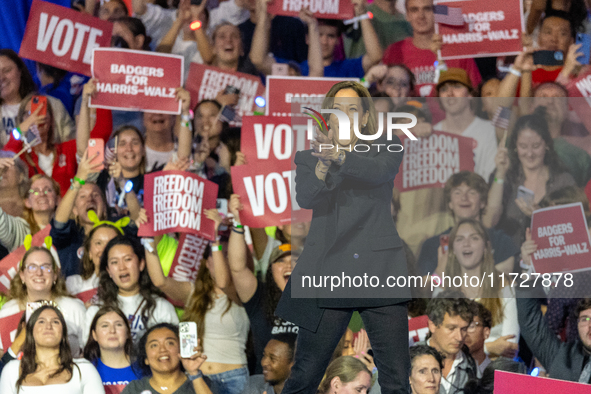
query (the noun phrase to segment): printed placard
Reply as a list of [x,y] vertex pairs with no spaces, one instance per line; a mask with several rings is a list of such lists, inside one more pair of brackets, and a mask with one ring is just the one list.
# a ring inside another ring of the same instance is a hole
[[29,59],[53,66],[65,70],[90,76],[93,50],[98,47],[110,47],[113,24],[71,9],[40,0],[33,0],[19,54],[20,57]]
[[256,160],[273,161],[290,160],[293,154],[298,151],[310,148],[310,141],[306,138],[307,128],[306,124],[298,125],[292,125],[292,119],[288,117],[262,116],[248,116],[243,118],[241,133],[241,152],[245,154],[246,159],[250,164]]
[[518,54],[523,50],[522,37],[524,22],[522,0],[477,1],[467,0],[463,1],[449,0],[447,1],[437,1],[436,5],[445,5],[456,8],[461,8],[465,24],[461,26],[455,26],[444,24],[438,24],[439,31],[442,41],[441,55],[443,59],[453,59],[496,56]]
[[214,227],[214,222],[205,217],[204,210],[216,208],[216,199],[218,191],[218,185],[210,181],[188,172],[176,171],[162,171],[144,175],[144,204],[148,217],[148,223],[139,227],[138,235],[142,237],[149,237],[174,232],[178,232],[196,234],[208,240],[215,240]]
[[15,340],[18,329],[18,324],[22,316],[25,311],[20,311],[16,313],[2,318],[0,318],[0,327],[3,327],[0,331],[0,347],[6,352]]
[[395,187],[402,192],[427,188],[443,188],[448,178],[455,173],[466,170],[474,171],[474,159],[473,148],[475,141],[471,138],[444,132],[434,131],[430,136],[413,141],[405,136],[401,139],[404,147],[404,156],[397,176],[394,181]]
[[226,87],[231,86],[240,90],[239,100],[236,106],[237,112],[239,116],[252,115],[255,108],[255,97],[264,95],[264,88],[259,77],[248,74],[223,70],[213,66],[209,66],[195,63],[191,63],[189,74],[186,85],[186,89],[191,93],[192,107],[203,100],[209,99],[214,100],[218,94],[226,89]]
[[316,18],[331,19],[340,19],[342,20],[352,18],[354,17],[354,8],[351,0],[303,0],[273,0],[267,7],[267,12],[273,15],[298,16],[301,9],[307,7],[309,8]]
[[524,374],[520,374],[496,370],[494,378],[494,393],[511,394],[536,393],[562,393],[591,394],[591,386],[587,384],[547,378],[535,377]]
[[531,255],[535,273],[563,273],[589,270],[591,268],[590,247],[591,241],[589,237],[587,224],[582,204],[582,202],[550,207],[537,210],[532,213],[531,226],[532,239],[537,243],[537,250]]
[[295,196],[291,193],[295,172],[291,167],[291,160],[274,161],[273,165],[263,161],[257,161],[243,165],[231,167],[233,192],[242,197],[241,201],[245,207],[240,216],[242,224],[256,228],[283,225],[291,222],[292,211],[300,210],[299,206],[295,200]]
[[[584,72],[578,75],[577,78],[570,80],[566,87],[568,91],[568,100],[570,107],[574,110],[585,126],[587,130],[591,130],[591,117],[590,113],[591,107],[591,68],[587,68]],[[554,98],[555,101],[558,98]]]
[[175,90],[183,85],[183,56],[115,48],[99,48],[94,50],[94,56],[92,64],[92,77],[99,79],[96,84],[97,94],[89,100],[91,107],[132,111],[145,111],[172,114],[181,114],[181,102],[177,100]]
[[292,99],[295,98],[305,107],[308,102],[317,105],[320,99],[324,97],[331,87],[337,83],[345,80],[360,81],[356,78],[334,78],[302,77],[266,76],[266,94],[267,100],[266,115],[277,116],[291,116],[292,110]]
[[206,248],[209,242],[204,238],[194,234],[181,234],[175,256],[169,272],[168,276],[180,282],[187,281],[194,282],[196,279],[198,270]]
[[426,337],[429,332],[428,323],[429,320],[427,315],[424,315],[412,318],[408,321],[409,327],[409,339],[412,339],[414,343],[422,342],[422,341],[426,340]]

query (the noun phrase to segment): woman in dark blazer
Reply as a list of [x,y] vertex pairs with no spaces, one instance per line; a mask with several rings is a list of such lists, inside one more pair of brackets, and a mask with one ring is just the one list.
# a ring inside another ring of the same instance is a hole
[[[329,133],[319,133],[312,150],[298,152],[295,157],[296,171],[295,187],[297,201],[300,207],[313,210],[313,218],[305,246],[277,307],[276,315],[300,327],[296,349],[295,362],[282,394],[315,393],[337,344],[344,333],[354,310],[359,311],[365,325],[373,351],[382,393],[408,393],[410,364],[408,348],[408,328],[406,303],[410,298],[409,285],[395,284],[391,277],[407,277],[406,261],[401,241],[390,213],[393,183],[402,159],[400,140],[395,136],[388,142],[385,131],[377,140],[359,140],[353,132],[355,117],[360,132],[372,139],[377,130],[376,114],[368,92],[360,83],[345,81],[332,86],[322,105],[322,109],[339,109],[349,117],[351,125],[349,139],[338,139],[339,122],[334,114],[327,119]],[[350,152],[341,149],[350,145],[357,148]],[[335,147],[329,150],[327,144],[331,144]]]

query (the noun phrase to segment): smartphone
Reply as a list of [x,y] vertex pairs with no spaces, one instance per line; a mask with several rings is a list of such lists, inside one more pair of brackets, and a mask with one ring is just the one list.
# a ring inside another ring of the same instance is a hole
[[576,40],[576,44],[581,44],[581,48],[578,50],[583,54],[577,58],[577,61],[582,64],[589,64],[590,60],[591,50],[591,36],[587,34],[581,33],[577,33]]
[[27,323],[34,312],[36,310],[44,304],[43,302],[27,302],[26,307],[26,315],[25,319]]
[[99,154],[98,157],[91,162],[93,163],[101,163],[101,166],[97,168],[100,171],[104,169],[104,140],[100,139],[90,139],[88,143],[88,157],[94,157],[98,151]]
[[229,106],[223,106],[220,112],[218,117],[220,121],[229,123],[231,122],[235,122],[239,123],[241,122],[241,118],[240,116],[236,114],[236,112],[233,107]]
[[528,204],[533,206],[534,202],[535,196],[534,192],[528,189],[523,186],[519,186],[518,189],[517,195],[517,199],[522,199]]
[[272,65],[272,75],[283,76],[288,76],[289,74],[289,67],[287,64],[283,63],[275,63],[273,64]]
[[[222,199],[218,198],[216,201],[216,207],[223,221],[228,215],[228,200],[226,199]],[[225,231],[228,229],[227,225],[226,225],[222,223],[219,227],[219,231]]]
[[562,51],[541,50],[533,52],[533,59],[534,65],[555,66],[564,65],[564,55]]
[[449,242],[449,234],[443,234],[439,236],[440,245],[442,248],[444,253],[446,253],[448,252]]
[[197,326],[195,322],[190,321],[188,322],[179,322],[180,353],[182,358],[189,358],[195,354],[194,348],[197,347]]
[[45,96],[36,96],[38,95],[31,97],[31,113],[35,112],[39,106],[43,105],[38,115],[41,116],[46,116],[47,114],[47,97]]

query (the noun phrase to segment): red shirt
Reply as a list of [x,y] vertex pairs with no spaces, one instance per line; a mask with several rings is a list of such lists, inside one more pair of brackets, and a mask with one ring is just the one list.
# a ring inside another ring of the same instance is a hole
[[[55,150],[54,152],[53,171],[51,177],[60,185],[61,191],[62,198],[69,188],[71,180],[76,175],[77,169],[77,163],[76,152],[77,154],[76,140],[72,140],[54,145]],[[90,134],[90,138],[100,138],[107,141],[110,136],[112,129],[112,119],[110,110],[97,109],[97,121],[95,127]],[[33,148],[30,153],[26,152],[19,157],[28,165],[29,171],[29,178],[36,174],[45,174],[43,170],[39,167],[38,157]],[[14,139],[11,132],[10,140],[4,147],[5,150],[11,151],[17,153],[21,151],[23,147],[23,141]],[[111,127],[107,127],[110,123]]]
[[[386,50],[382,60],[384,64],[389,65],[402,63],[409,67],[415,76],[416,84],[416,93],[423,97],[435,96],[435,85],[434,81],[435,73],[435,68],[434,64],[437,59],[435,54],[430,50],[417,48],[412,41],[412,36],[392,44]],[[468,59],[454,59],[446,60],[445,62],[449,68],[461,68],[466,70],[474,88],[481,82],[481,75],[474,60],[470,58]]]

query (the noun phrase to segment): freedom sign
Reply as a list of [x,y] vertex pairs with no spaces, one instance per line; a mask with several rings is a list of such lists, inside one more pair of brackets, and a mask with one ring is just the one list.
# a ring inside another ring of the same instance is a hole
[[7,351],[14,341],[16,334],[18,330],[18,324],[22,316],[25,311],[20,311],[14,314],[1,318],[0,319],[0,327],[2,328],[0,331],[0,348]]
[[33,0],[20,50],[19,56],[72,72],[90,76],[93,48],[110,46],[113,24],[77,11],[40,0]]
[[239,72],[232,72],[214,67],[191,62],[189,74],[186,84],[186,89],[191,93],[192,109],[199,102],[206,99],[214,100],[219,93],[229,86],[231,86],[240,90],[240,95],[238,103],[236,107],[238,115],[243,116],[252,114],[255,108],[255,97],[264,95],[264,88],[259,77]]
[[423,315],[412,318],[408,321],[409,329],[409,340],[412,339],[416,343],[420,342],[425,340],[427,335],[429,332],[428,324],[428,320],[429,320],[427,315]]
[[461,1],[449,0],[436,2],[437,5],[445,5],[456,8],[461,8],[465,24],[461,26],[453,26],[445,24],[437,24],[443,44],[441,50],[442,59],[453,59],[496,56],[518,54],[523,50],[521,34],[524,25],[522,0],[477,1],[469,0]]
[[397,176],[394,181],[395,187],[401,192],[429,188],[443,188],[448,178],[455,173],[466,170],[474,171],[474,160],[473,147],[475,141],[471,138],[455,134],[437,131],[433,131],[431,136],[414,141],[405,136],[401,138],[404,149],[404,156]]
[[[26,251],[24,245],[19,247],[7,256],[0,260],[0,291],[6,294],[8,294],[10,290],[10,281],[18,273],[18,266]],[[51,226],[47,225],[44,229],[39,231],[32,238],[31,246],[40,246],[44,244],[45,237],[49,236]]]
[[591,242],[587,229],[587,224],[582,203],[575,203],[545,208],[534,211],[531,220],[531,229],[532,239],[537,243],[537,250],[532,255],[532,262],[536,273],[554,273],[584,271],[591,269],[590,250],[589,246]]
[[564,393],[591,394],[591,386],[587,384],[547,378],[537,377],[524,374],[520,374],[496,370],[494,377],[494,393],[511,394],[536,393]]
[[339,82],[347,80],[356,81],[360,80],[356,78],[330,78],[308,77],[270,76],[266,76],[266,94],[267,100],[266,115],[279,116],[291,116],[292,110],[292,98],[296,98],[301,105],[305,107],[307,103],[318,104],[319,99],[323,98],[333,85]]
[[97,92],[95,96],[90,98],[90,106],[100,108],[133,111],[146,111],[171,114],[181,114],[181,102],[177,100],[175,90],[183,84],[183,56],[115,48],[99,48],[94,50],[94,55],[92,65],[92,77],[99,79],[96,84]]
[[260,116],[247,116],[242,119],[241,138],[241,152],[243,152],[248,162],[252,162],[255,160],[276,161],[289,160],[295,152],[310,148],[310,141],[306,138],[307,130],[307,125],[292,125],[292,119],[288,117]]
[[267,5],[267,12],[273,15],[281,15],[297,17],[301,9],[307,7],[309,8],[316,18],[333,19],[348,19],[354,17],[354,8],[352,2],[348,0],[274,0]]
[[144,180],[144,204],[148,217],[148,223],[141,225],[138,231],[138,236],[149,237],[174,232],[178,232],[196,234],[206,239],[215,240],[214,222],[204,216],[203,211],[207,209],[215,209],[218,190],[218,185],[189,172],[177,171],[161,171],[145,175]]
[[291,160],[283,160],[271,163],[264,161],[256,161],[243,165],[231,167],[232,184],[234,192],[242,197],[241,201],[245,209],[240,213],[240,218],[243,224],[255,228],[283,225],[291,222],[292,208],[294,212],[301,209],[295,200],[295,195],[292,196],[291,189],[296,170],[292,170]]
[[169,272],[168,276],[180,282],[184,282],[188,281],[193,282],[196,280],[198,270],[206,248],[209,243],[206,239],[194,234],[188,234],[181,234],[174,259]]

